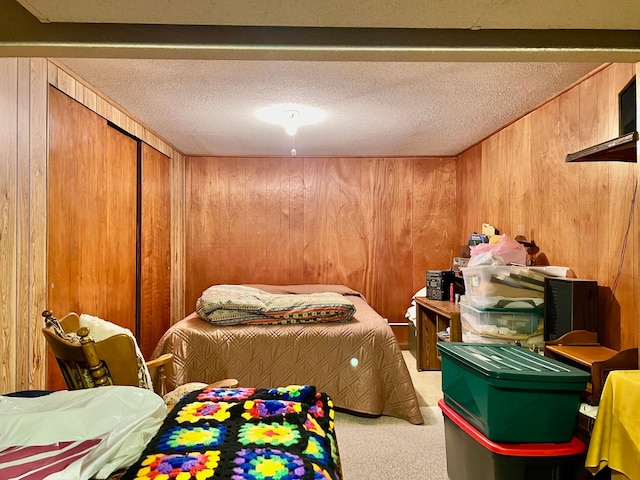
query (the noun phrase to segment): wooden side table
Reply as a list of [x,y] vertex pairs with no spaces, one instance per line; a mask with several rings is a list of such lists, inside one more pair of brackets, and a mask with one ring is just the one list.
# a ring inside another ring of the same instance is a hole
[[545,342],[544,355],[551,358],[581,369],[591,373],[591,379],[582,395],[586,402],[593,405],[598,405],[604,384],[608,373],[615,370],[638,370],[638,348],[633,348],[619,351],[602,346],[597,342],[597,333],[581,330],[574,330],[553,341]]
[[[417,311],[416,324],[416,366],[418,371],[427,370],[441,370],[441,364],[436,345],[437,341],[453,341],[458,342],[462,340],[460,317],[460,309],[453,302],[447,301],[432,300],[425,297],[415,297]],[[443,336],[439,337],[439,333],[443,331],[450,326],[450,332],[449,339]]]

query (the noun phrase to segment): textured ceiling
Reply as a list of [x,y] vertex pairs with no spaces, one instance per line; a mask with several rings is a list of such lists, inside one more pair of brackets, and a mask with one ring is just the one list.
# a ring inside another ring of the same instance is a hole
[[640,24],[640,10],[636,0],[457,0],[395,0],[391,2],[373,2],[365,0],[326,0],[321,2],[309,0],[180,0],[112,0],[107,2],[95,0],[19,0],[22,5],[43,22],[129,23],[150,24],[299,26],[328,27],[392,27],[477,29],[637,29]]
[[552,97],[605,62],[640,62],[640,11],[635,0],[459,0],[398,0],[394,2],[269,0],[144,0],[132,1],[73,0],[0,0],[0,55],[57,57],[59,63],[106,95],[186,155],[288,155],[293,144],[282,128],[257,121],[254,110],[272,103],[303,103],[324,109],[328,115],[324,123],[300,128],[294,140],[298,155],[373,156],[456,155]]
[[294,139],[298,155],[339,156],[440,156],[455,155],[532,109],[595,68],[598,64],[506,63],[360,62],[240,61],[106,59],[59,59],[61,63],[102,92],[184,153],[194,155],[288,155],[293,142],[281,127],[259,121],[254,114],[256,109],[274,103],[302,103],[324,109],[329,116],[320,124],[300,127]]

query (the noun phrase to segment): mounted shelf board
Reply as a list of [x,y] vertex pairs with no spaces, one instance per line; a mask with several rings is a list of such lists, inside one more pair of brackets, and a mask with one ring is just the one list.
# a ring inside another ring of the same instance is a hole
[[637,150],[636,145],[639,137],[637,131],[633,131],[616,138],[574,153],[567,154],[566,158],[566,162],[601,161],[612,161],[637,162]]

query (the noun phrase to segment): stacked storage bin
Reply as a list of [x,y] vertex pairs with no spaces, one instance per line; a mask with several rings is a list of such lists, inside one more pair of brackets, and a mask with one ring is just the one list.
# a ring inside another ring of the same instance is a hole
[[445,434],[448,476],[452,480],[524,480],[528,479],[545,480],[571,479],[584,461],[585,445],[574,435],[581,393],[590,377],[588,373],[513,345],[499,345],[440,342],[436,345],[442,357],[442,381],[443,399],[439,403],[445,418]]
[[544,290],[544,278],[526,267],[504,266],[475,266],[462,269],[465,285],[465,296],[460,305],[462,334],[463,341],[470,343],[483,343],[520,344],[526,347],[538,346],[542,348],[544,340],[543,304]]

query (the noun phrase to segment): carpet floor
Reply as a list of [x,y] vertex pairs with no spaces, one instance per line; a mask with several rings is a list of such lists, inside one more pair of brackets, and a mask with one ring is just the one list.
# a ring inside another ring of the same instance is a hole
[[447,480],[443,416],[437,402],[441,396],[441,371],[417,372],[415,364],[415,360],[409,351],[402,351],[412,378],[425,423],[421,425],[414,425],[404,420],[392,417],[365,418],[343,413],[336,413],[336,433],[342,465],[344,480]]

